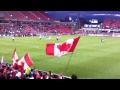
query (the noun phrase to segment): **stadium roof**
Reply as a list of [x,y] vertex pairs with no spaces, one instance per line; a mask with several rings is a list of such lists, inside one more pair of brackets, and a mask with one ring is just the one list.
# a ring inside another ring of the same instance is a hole
[[113,18],[113,17],[118,19],[119,17],[120,19],[120,11],[46,11],[47,14],[54,18],[59,20],[64,18],[67,17],[73,17],[71,18],[75,20],[78,16],[82,18],[89,19],[97,19],[101,21],[102,21],[107,18]]

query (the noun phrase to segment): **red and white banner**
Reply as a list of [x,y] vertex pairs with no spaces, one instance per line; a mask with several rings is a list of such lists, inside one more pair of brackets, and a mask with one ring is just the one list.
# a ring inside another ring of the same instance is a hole
[[13,64],[14,66],[14,62],[15,63],[19,60],[16,52],[16,48],[15,48],[12,55]]
[[18,65],[20,65],[25,64],[23,66],[24,70],[33,65],[33,63],[31,59],[30,58],[29,54],[27,52],[24,57],[22,59],[18,61]]

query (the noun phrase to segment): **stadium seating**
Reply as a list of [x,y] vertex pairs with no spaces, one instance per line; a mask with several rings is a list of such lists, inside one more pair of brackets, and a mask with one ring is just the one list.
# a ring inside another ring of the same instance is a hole
[[20,21],[25,20],[26,19],[23,14],[22,14],[18,11],[9,11],[10,14],[14,16],[14,18]]
[[38,19],[34,14],[29,11],[20,11],[26,18],[27,16],[29,20],[32,20],[37,21]]

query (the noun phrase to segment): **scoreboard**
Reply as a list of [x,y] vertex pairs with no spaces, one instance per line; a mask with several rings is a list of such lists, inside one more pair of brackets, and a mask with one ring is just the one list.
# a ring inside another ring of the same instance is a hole
[[99,28],[100,26],[100,24],[84,24],[84,28]]
[[98,20],[96,19],[92,19],[88,21],[91,23],[98,23]]
[[97,19],[91,19],[90,21],[89,19],[89,24],[84,24],[84,28],[99,28],[100,26],[100,24],[99,24]]

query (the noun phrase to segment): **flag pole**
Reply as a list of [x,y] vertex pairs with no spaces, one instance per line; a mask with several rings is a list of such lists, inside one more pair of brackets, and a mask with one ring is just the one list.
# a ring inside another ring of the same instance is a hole
[[63,73],[66,73],[68,65],[70,61],[73,54],[73,51],[70,57],[66,66],[65,72]]
[[[64,73],[66,73],[68,66],[69,63],[73,54],[73,51],[69,59],[67,64],[67,62],[66,68]],[[78,40],[77,40],[77,42],[75,46],[77,45],[78,42],[80,37],[81,37],[79,36]],[[74,48],[76,48],[74,47]],[[73,50],[74,51],[74,50]]]

